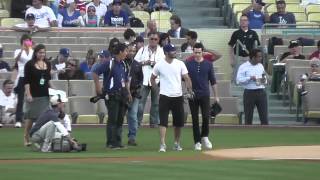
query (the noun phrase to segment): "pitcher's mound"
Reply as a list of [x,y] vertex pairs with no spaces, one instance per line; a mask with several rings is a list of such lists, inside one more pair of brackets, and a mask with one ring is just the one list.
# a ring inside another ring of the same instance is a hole
[[313,160],[320,160],[320,145],[316,145],[318,146],[284,146],[262,147],[247,148],[231,149],[222,149],[204,152],[205,154],[221,159],[259,159],[263,160],[272,159],[272,160],[277,159],[290,159]]

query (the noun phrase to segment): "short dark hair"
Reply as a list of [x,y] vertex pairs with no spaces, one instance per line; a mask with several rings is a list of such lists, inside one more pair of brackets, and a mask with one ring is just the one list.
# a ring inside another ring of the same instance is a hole
[[196,48],[201,48],[203,52],[204,48],[204,47],[202,43],[195,43],[195,46],[194,44],[193,49]]
[[126,29],[123,35],[125,40],[129,40],[131,36],[132,37],[136,37],[136,33],[130,28]]
[[197,32],[193,31],[188,31],[186,35],[190,37],[192,39],[197,39],[198,37]]
[[241,17],[247,17],[249,19],[248,15],[246,14],[242,14],[240,17],[241,20]]
[[176,15],[172,15],[170,18],[171,21],[172,19],[175,23],[176,25],[177,23],[180,27],[182,23],[181,22],[181,18],[180,17]]
[[119,43],[116,47],[115,45],[114,52],[115,56],[116,55],[120,54],[120,52],[123,52],[127,47],[128,46],[123,43]]
[[257,54],[263,52],[259,49],[252,49],[249,54],[250,59],[251,59],[257,55]]
[[152,35],[157,35],[160,39],[160,33],[156,32],[150,32],[146,35],[149,37]]
[[20,45],[23,45],[23,42],[26,40],[32,40],[32,38],[30,34],[23,34],[20,39]]
[[115,38],[113,38],[110,40],[108,50],[112,53],[110,54],[114,54],[114,50],[116,46],[120,43],[120,40],[119,39],[114,37]]
[[4,87],[8,84],[14,84],[14,82],[12,80],[8,79],[4,81],[2,85]]
[[287,3],[283,0],[278,0],[277,2],[276,0],[276,5],[281,4],[285,4]]

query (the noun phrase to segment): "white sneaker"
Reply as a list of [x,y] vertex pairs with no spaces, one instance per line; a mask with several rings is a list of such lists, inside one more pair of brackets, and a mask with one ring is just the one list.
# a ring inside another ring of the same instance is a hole
[[178,151],[182,151],[183,150],[179,143],[174,143],[174,145],[173,150]]
[[202,137],[201,143],[202,142],[201,144],[203,145],[205,149],[212,149],[212,144],[208,138],[209,137]]
[[15,124],[15,128],[21,128],[22,126],[21,122],[16,122]]
[[202,149],[201,144],[202,143],[198,142],[194,145],[194,149],[197,151],[201,151]]
[[160,144],[160,147],[159,152],[166,152],[166,145],[164,144]]
[[42,145],[41,150],[41,152],[51,152],[51,143],[48,142],[44,142]]

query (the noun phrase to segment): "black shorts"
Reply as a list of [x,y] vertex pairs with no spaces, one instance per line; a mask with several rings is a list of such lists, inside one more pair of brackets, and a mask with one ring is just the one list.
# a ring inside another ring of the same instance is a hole
[[171,109],[173,120],[173,126],[176,127],[183,127],[184,125],[184,117],[183,96],[177,97],[170,97],[163,95],[160,94],[159,101],[159,109],[160,125],[163,126],[168,127],[168,118],[169,112]]

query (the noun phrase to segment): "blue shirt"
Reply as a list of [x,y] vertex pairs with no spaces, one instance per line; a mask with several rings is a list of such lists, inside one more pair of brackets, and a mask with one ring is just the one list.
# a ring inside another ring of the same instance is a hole
[[186,62],[186,66],[189,73],[190,79],[191,77],[193,92],[195,93],[196,97],[210,96],[209,81],[212,85],[216,84],[216,80],[215,76],[212,62],[205,60],[199,63],[193,59]]
[[62,27],[78,27],[78,23],[75,22],[77,22],[79,17],[81,16],[80,11],[76,10],[74,12],[72,16],[69,16],[67,12],[67,10],[68,9],[64,8],[60,10],[59,14],[61,14],[63,16]]
[[[111,93],[119,92],[121,89],[121,88],[125,87],[125,82],[128,82],[128,70],[127,70],[123,61],[120,61],[120,62],[113,59],[110,61],[108,61],[101,64],[96,67],[92,72],[98,75],[103,74],[103,88],[104,92]],[[111,68],[112,68],[112,71],[109,78],[109,73]],[[110,64],[110,62],[115,63],[114,65]],[[112,67],[109,66],[113,66],[113,69]]]
[[129,20],[128,15],[125,11],[121,10],[120,11],[119,15],[115,15],[111,9],[109,12],[108,10],[104,18],[104,24],[108,26],[127,26],[125,25],[129,24]]
[[265,15],[261,12],[256,11],[252,10],[253,11],[249,11],[247,15],[249,20],[249,29],[261,29],[263,25],[265,22]]
[[273,13],[270,17],[270,23],[281,24],[296,24],[296,22],[295,17],[293,13],[288,12],[285,14],[280,14],[277,12],[275,13]]

